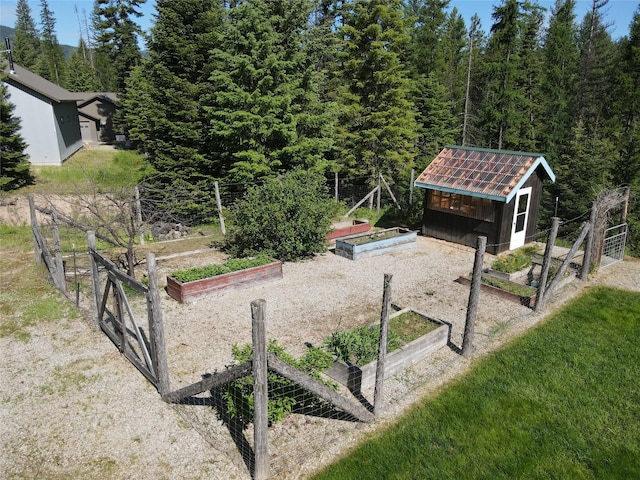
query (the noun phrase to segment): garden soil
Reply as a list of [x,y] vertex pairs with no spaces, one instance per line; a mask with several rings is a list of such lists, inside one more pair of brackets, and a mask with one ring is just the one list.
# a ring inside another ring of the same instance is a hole
[[[95,479],[250,479],[248,448],[251,444],[250,429],[245,440],[232,436],[204,395],[189,405],[164,404],[154,387],[123,357],[105,335],[93,328],[91,310],[88,306],[79,317],[30,326],[31,339],[25,342],[11,337],[0,337],[0,478]],[[469,289],[454,280],[472,271],[474,256],[473,249],[419,236],[416,248],[355,261],[340,258],[330,251],[305,261],[284,264],[284,279],[222,294],[190,304],[179,304],[161,291],[162,305],[172,390],[200,380],[203,375],[222,370],[232,361],[231,347],[251,342],[251,300],[266,299],[267,334],[295,356],[303,355],[309,344],[318,346],[329,333],[377,320],[380,312],[384,273],[392,274],[392,303],[399,307],[408,307],[452,324],[451,345],[461,346]],[[459,377],[483,356],[525,332],[571,299],[596,284],[640,291],[640,261],[629,259],[600,271],[586,282],[574,281],[563,288],[549,303],[544,314],[487,294],[481,293],[473,354],[467,359],[448,346],[385,383],[384,412],[375,424],[293,415],[269,429],[271,477],[284,479],[305,478],[355,445],[369,433],[393,421],[421,398],[436,394],[441,387]],[[224,261],[225,255],[213,249],[193,255],[157,259],[162,285],[171,270]],[[145,318],[142,299],[132,301],[138,318]],[[363,391],[363,396],[373,404],[373,391]],[[494,257],[485,255],[486,266]]]

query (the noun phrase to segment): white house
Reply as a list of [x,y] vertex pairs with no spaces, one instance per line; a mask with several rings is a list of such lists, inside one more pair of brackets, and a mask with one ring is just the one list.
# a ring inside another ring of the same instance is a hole
[[3,70],[6,75],[4,82],[7,86],[10,96],[9,100],[15,107],[13,115],[21,119],[21,134],[28,146],[25,152],[29,155],[30,162],[35,165],[60,165],[69,157],[83,146],[77,106],[77,101],[82,99],[77,93],[73,93],[15,64],[12,71],[8,66]]

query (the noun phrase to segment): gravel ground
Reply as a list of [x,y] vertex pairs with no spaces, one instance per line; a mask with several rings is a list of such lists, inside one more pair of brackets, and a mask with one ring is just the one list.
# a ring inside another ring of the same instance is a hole
[[[203,405],[167,405],[161,401],[156,391],[102,334],[92,329],[89,321],[71,317],[57,324],[45,323],[31,327],[31,341],[24,343],[9,337],[0,338],[0,395],[2,407],[0,411],[0,478],[37,478],[250,479],[241,441],[235,441],[203,399]],[[284,279],[188,304],[179,304],[162,293],[163,310],[172,390],[199,380],[202,375],[222,369],[231,361],[231,345],[251,342],[250,301],[263,297],[267,303],[267,334],[297,356],[305,351],[305,343],[318,344],[332,331],[371,321],[379,315],[384,273],[393,274],[392,297],[394,305],[410,307],[452,324],[452,342],[461,344],[469,288],[453,281],[472,270],[474,254],[472,249],[419,236],[417,248],[353,262],[329,253],[298,263],[284,264]],[[365,434],[392,420],[414,403],[466,371],[480,357],[522,333],[590,285],[603,284],[640,291],[640,261],[630,259],[605,269],[586,283],[575,281],[564,288],[549,304],[544,314],[486,294],[480,297],[474,354],[468,360],[446,347],[385,384],[385,413],[375,425],[292,414],[270,430],[271,469],[275,478],[304,478],[356,443]],[[172,269],[223,261],[224,255],[214,251],[196,256],[158,261],[161,282]],[[364,398],[373,401],[372,391],[363,391]],[[487,254],[485,264],[493,258]]]

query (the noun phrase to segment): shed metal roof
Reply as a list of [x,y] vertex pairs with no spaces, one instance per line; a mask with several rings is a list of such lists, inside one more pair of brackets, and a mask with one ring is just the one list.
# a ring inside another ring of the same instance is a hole
[[542,168],[548,178],[555,182],[555,176],[544,157],[536,153],[495,150],[471,147],[453,146],[449,145],[444,148],[414,182],[416,187],[438,190],[494,200],[507,203],[512,199],[520,188],[526,181],[538,168]]

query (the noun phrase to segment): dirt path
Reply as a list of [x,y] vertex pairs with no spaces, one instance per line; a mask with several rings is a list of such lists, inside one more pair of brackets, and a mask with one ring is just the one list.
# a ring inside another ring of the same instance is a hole
[[[163,404],[155,390],[102,333],[93,330],[88,320],[67,318],[58,323],[48,322],[30,327],[31,340],[24,342],[8,336],[0,337],[0,452],[0,478],[149,479],[244,479],[250,476],[237,448],[210,407]],[[354,262],[327,253],[307,262],[285,264],[283,280],[183,306],[162,295],[172,388],[196,381],[205,373],[221,369],[230,359],[230,345],[250,341],[250,300],[266,298],[268,333],[298,356],[308,342],[317,344],[331,331],[364,321],[379,310],[383,273],[394,274],[393,303],[410,306],[453,324],[452,341],[460,343],[469,289],[452,281],[473,268],[473,250],[421,237],[416,249]],[[544,315],[485,294],[481,298],[474,356],[468,361],[446,348],[386,384],[387,400],[384,418],[375,426],[342,421],[293,416],[271,430],[272,470],[277,478],[303,478],[378,426],[394,419],[418,399],[436,391],[439,386],[466,371],[474,360],[534,326],[554,310],[592,285],[608,285],[640,292],[640,261],[631,259],[607,268],[586,283],[574,282],[553,299]],[[176,267],[177,262],[158,262],[163,274]],[[193,258],[179,262],[205,262],[206,258]]]

